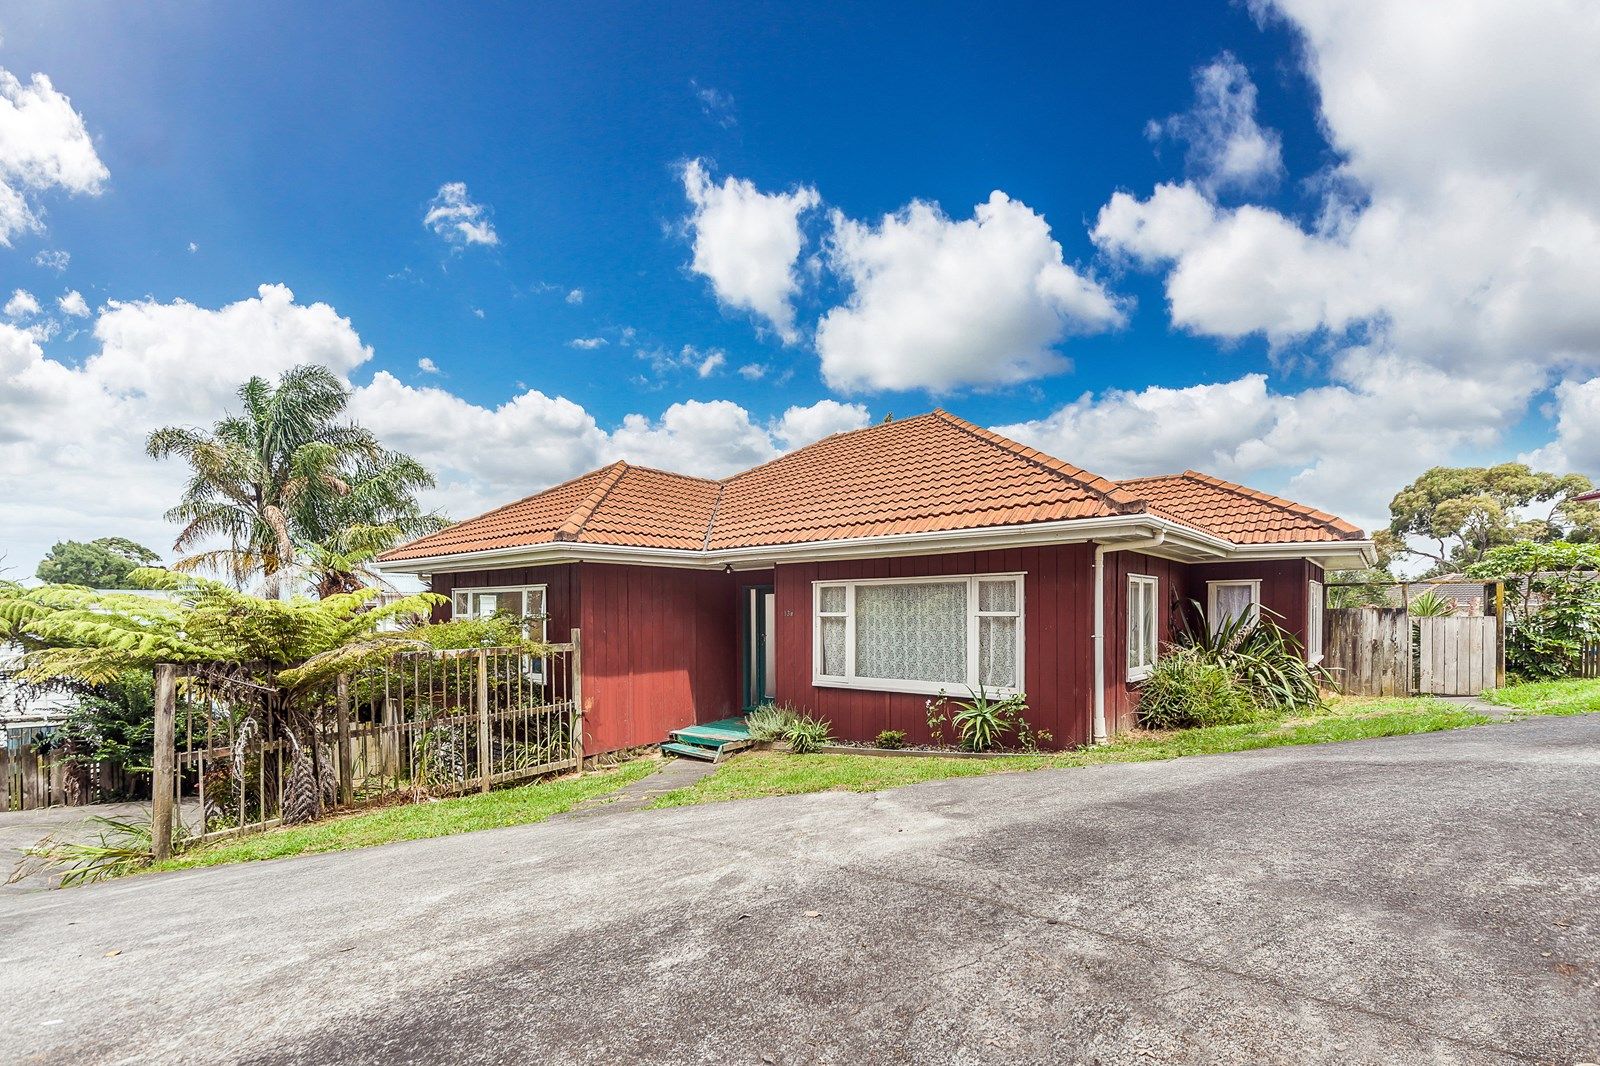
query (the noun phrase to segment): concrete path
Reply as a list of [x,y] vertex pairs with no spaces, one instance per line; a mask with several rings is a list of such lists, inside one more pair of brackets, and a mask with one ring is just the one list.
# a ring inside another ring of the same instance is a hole
[[65,807],[55,807],[25,811],[0,812],[0,895],[42,891],[53,888],[60,877],[39,872],[14,883],[5,883],[24,857],[24,851],[39,844],[46,838],[83,842],[97,838],[97,827],[89,820],[95,816],[122,818],[140,816],[148,817],[149,803],[124,803]]
[[602,815],[612,815],[642,810],[650,805],[659,796],[693,784],[715,770],[716,765],[708,761],[667,756],[661,759],[661,766],[649,776],[633,782],[610,794],[592,798],[551,820],[587,819]]
[[149,877],[7,900],[0,908],[0,1061],[871,1063],[881,1062],[1568,1063],[1600,1060],[1600,715],[1541,719],[1424,736],[936,783],[871,795],[830,794],[588,818],[276,862]]

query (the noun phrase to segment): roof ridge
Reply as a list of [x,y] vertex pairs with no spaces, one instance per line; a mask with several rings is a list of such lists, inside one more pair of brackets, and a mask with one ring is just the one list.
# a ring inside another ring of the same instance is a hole
[[1180,475],[1172,475],[1186,478],[1305,517],[1339,534],[1342,539],[1360,539],[1363,531],[1339,517],[1307,505],[1192,469],[1187,469]]
[[936,410],[893,421],[881,421],[852,429],[835,432],[748,468],[734,472],[721,479],[719,483],[724,484],[784,460],[806,449],[830,440],[881,429],[887,426],[901,426],[917,420],[934,417],[940,411]]
[[642,465],[634,463],[628,463],[624,460],[617,460],[625,463],[631,470],[656,474],[711,484],[721,484],[718,479],[709,478],[687,474],[662,468]]
[[709,550],[717,515],[727,487],[726,481],[718,482],[717,493],[708,517],[705,535],[702,542],[702,550]]
[[1122,490],[1118,483],[1031,447],[963,419],[937,407],[931,414],[993,446],[1023,459],[1076,483],[1097,494],[1106,502],[1115,506],[1122,514],[1148,509],[1148,501]]
[[599,486],[577,505],[571,514],[554,532],[553,537],[555,541],[568,542],[575,541],[580,536],[587,521],[628,470],[628,464],[623,460],[618,460],[610,466],[607,474]]

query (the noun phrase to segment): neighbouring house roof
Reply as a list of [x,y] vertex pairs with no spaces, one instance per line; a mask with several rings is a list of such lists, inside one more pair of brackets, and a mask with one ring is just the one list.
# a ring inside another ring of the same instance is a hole
[[1312,508],[1198,473],[1114,482],[937,409],[926,415],[838,434],[717,482],[618,462],[397,548],[381,556],[384,563],[560,543],[710,551],[1016,526],[1080,519],[1154,515],[1237,545],[1362,540],[1360,529]]

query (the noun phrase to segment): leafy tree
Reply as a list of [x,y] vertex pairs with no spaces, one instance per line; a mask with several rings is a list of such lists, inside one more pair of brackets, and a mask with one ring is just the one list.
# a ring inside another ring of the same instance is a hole
[[260,727],[286,739],[290,758],[283,817],[289,822],[315,818],[331,788],[333,770],[315,749],[314,719],[334,676],[404,651],[431,648],[425,629],[402,633],[378,633],[384,620],[426,613],[443,598],[424,592],[373,609],[374,589],[320,599],[259,599],[216,582],[162,570],[140,570],[132,578],[168,594],[160,599],[56,585],[34,588],[0,587],[0,639],[23,647],[21,678],[32,683],[62,682],[84,686],[110,686],[132,672],[148,673],[156,664],[182,664],[216,690],[234,693]]
[[[1396,550],[1434,560],[1434,572],[1468,567],[1480,561],[1491,548],[1519,541],[1590,540],[1600,524],[1600,508],[1570,499],[1593,486],[1586,477],[1534,471],[1522,463],[1507,463],[1489,467],[1431,468],[1398,493],[1391,502],[1392,521],[1388,531]],[[1416,546],[1418,541],[1432,541],[1434,550]]]
[[1589,543],[1521,541],[1489,549],[1481,560],[1467,570],[1472,577],[1504,581],[1512,602],[1510,613],[1514,623],[1508,631],[1506,653],[1508,668],[1527,679],[1548,679],[1569,676],[1576,667],[1583,647],[1600,639],[1600,544]]
[[[422,511],[414,493],[433,484],[432,476],[411,458],[382,448],[369,430],[339,421],[348,401],[348,390],[334,374],[321,366],[292,367],[274,384],[255,376],[238,389],[243,412],[220,419],[209,432],[181,427],[159,428],[148,437],[147,451],[155,459],[178,455],[193,471],[180,503],[168,512],[167,519],[184,524],[174,545],[181,552],[222,538],[228,547],[200,551],[178,562],[179,570],[215,566],[227,571],[241,587],[258,572],[269,597],[281,596],[298,561],[317,558],[316,548],[347,555],[336,542],[341,533],[359,525],[385,531],[389,544],[442,527],[443,518]],[[330,571],[313,560],[314,583],[325,592],[346,591],[356,584],[354,570]]]
[[122,537],[103,537],[88,542],[70,541],[57,542],[38,566],[35,576],[48,583],[79,585],[99,589],[128,589],[136,586],[129,584],[129,575],[136,569],[159,563],[159,556],[144,546]]

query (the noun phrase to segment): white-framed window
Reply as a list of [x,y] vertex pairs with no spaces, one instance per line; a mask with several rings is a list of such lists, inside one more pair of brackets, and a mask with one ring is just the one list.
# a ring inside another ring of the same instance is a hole
[[1234,619],[1245,616],[1253,623],[1260,619],[1260,579],[1208,581],[1207,617],[1213,633]]
[[1127,622],[1126,637],[1127,681],[1138,681],[1147,678],[1153,670],[1158,654],[1159,581],[1157,577],[1144,575],[1129,575],[1127,595]]
[[1308,661],[1313,664],[1321,662],[1324,656],[1324,586],[1321,581],[1309,581],[1308,593],[1307,628],[1306,650]]
[[452,613],[455,618],[484,618],[505,614],[527,620],[526,637],[543,642],[547,640],[547,585],[530,585],[463,589],[456,589],[453,593]]
[[1023,676],[1023,574],[981,574],[977,575],[814,582],[813,684],[823,686],[934,694],[983,689],[992,694],[1008,695],[1021,690]]

